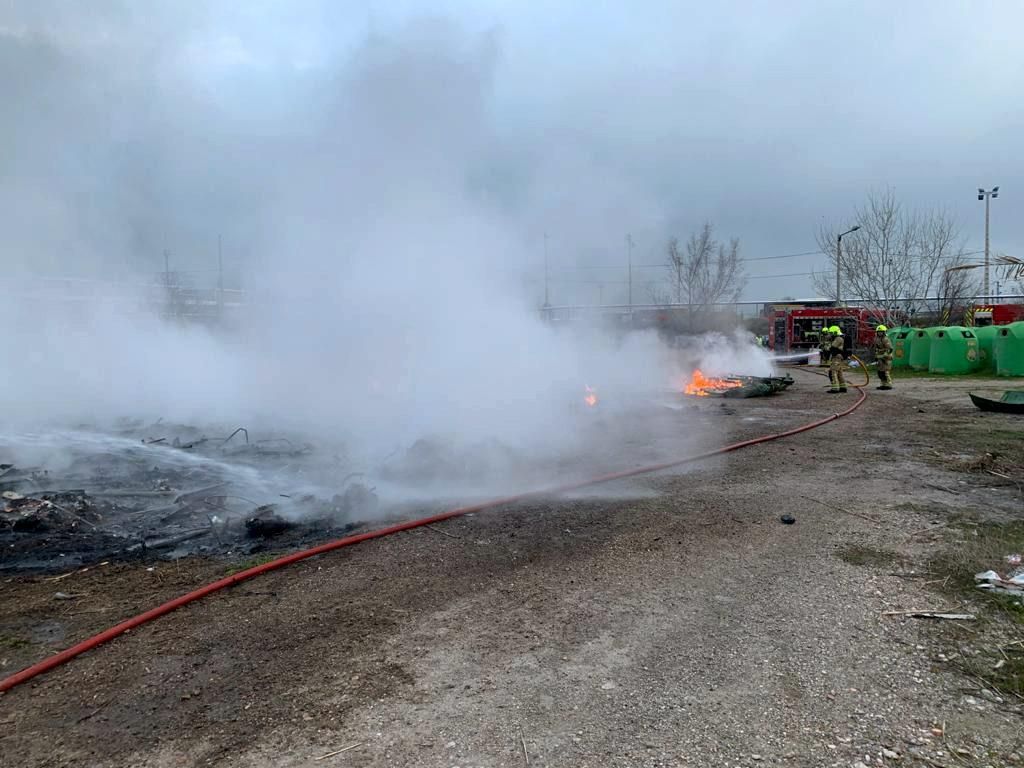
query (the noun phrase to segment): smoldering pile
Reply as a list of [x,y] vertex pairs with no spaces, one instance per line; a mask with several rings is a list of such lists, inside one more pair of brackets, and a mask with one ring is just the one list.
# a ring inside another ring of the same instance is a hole
[[103,559],[251,552],[270,546],[287,547],[344,533],[381,514],[377,493],[361,473],[351,473],[343,457],[282,436],[251,442],[248,431],[242,427],[224,436],[210,436],[193,427],[158,424],[122,424],[116,432],[76,431],[0,439],[0,458],[17,455],[43,458],[32,465],[9,462],[0,465],[0,571],[64,568]]

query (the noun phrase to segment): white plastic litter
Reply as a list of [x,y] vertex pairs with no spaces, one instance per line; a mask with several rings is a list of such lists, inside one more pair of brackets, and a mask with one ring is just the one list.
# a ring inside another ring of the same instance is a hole
[[1024,596],[1024,573],[1018,573],[1006,579],[992,569],[975,575],[976,586],[983,590],[1016,596]]

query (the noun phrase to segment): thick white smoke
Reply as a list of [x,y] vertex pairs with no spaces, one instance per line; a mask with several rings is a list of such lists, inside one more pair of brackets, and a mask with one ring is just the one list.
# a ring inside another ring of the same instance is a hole
[[[435,436],[466,447],[495,439],[521,453],[553,453],[578,448],[577,412],[587,384],[611,403],[674,387],[681,372],[681,359],[652,333],[618,336],[553,329],[543,322],[520,277],[537,266],[537,228],[548,191],[512,209],[495,204],[488,180],[477,175],[496,143],[489,113],[492,69],[500,52],[494,38],[468,39],[443,23],[429,22],[365,42],[354,55],[319,73],[297,76],[303,100],[270,86],[242,106],[226,107],[185,79],[170,42],[156,61],[130,60],[167,86],[164,94],[148,92],[114,66],[126,54],[92,44],[84,51],[9,31],[0,43],[24,67],[43,52],[53,60],[47,68],[29,70],[70,102],[26,96],[12,139],[44,156],[31,135],[52,107],[69,122],[46,135],[55,156],[35,178],[23,162],[2,183],[2,199],[21,199],[33,226],[23,226],[25,210],[7,211],[12,237],[6,247],[12,265],[31,266],[36,258],[59,271],[99,265],[120,277],[151,275],[159,269],[159,257],[142,258],[136,249],[152,248],[166,228],[209,234],[225,228],[246,244],[247,258],[230,270],[244,279],[249,300],[230,328],[212,331],[97,302],[73,305],[15,300],[6,318],[5,355],[10,373],[0,380],[0,414],[16,424],[97,422],[136,415],[194,424],[242,423],[340,441],[352,452],[371,457]],[[747,348],[720,339],[701,354],[724,372],[767,372],[767,366],[720,350]],[[126,99],[109,122],[94,99],[105,87]],[[92,76],[102,75],[106,55],[114,75],[92,86],[79,76],[79,58]],[[597,200],[612,201],[616,178],[606,176]],[[608,222],[573,220],[572,227],[601,231]]]

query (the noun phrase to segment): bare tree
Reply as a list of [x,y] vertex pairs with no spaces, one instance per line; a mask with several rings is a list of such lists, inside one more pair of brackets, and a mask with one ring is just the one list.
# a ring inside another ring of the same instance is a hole
[[954,259],[949,267],[943,270],[938,278],[936,286],[934,308],[938,318],[938,322],[943,325],[959,325],[963,323],[966,312],[978,288],[977,281],[971,277],[969,272],[957,269],[963,262],[959,259]]
[[682,248],[677,237],[671,238],[667,246],[669,278],[677,303],[687,305],[691,320],[694,310],[703,311],[714,305],[737,300],[746,282],[739,254],[740,242],[734,237],[726,245],[715,238],[712,223],[706,222],[698,232],[691,234]]
[[[906,210],[890,188],[869,194],[864,206],[857,209],[851,221],[844,222],[843,230],[857,226],[858,230],[842,238],[841,269],[842,295],[852,300],[862,301],[877,312],[879,322],[898,323],[906,316],[928,311],[942,312],[967,298],[973,284],[972,280],[948,276],[948,269],[964,263],[963,239],[956,221],[946,212],[939,210],[922,212]],[[815,290],[832,299],[836,300],[835,271],[837,260],[839,227],[822,226],[817,235],[817,243],[834,267],[831,273],[817,273],[812,277]]]

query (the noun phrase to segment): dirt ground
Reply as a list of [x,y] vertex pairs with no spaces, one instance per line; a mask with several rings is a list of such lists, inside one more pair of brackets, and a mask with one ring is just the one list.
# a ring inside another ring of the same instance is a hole
[[[855,414],[814,431],[703,462],[686,472],[648,476],[608,489],[608,497],[534,501],[404,533],[315,558],[234,587],[151,623],[0,697],[0,766],[312,766],[452,768],[543,766],[1024,766],[1024,700],[965,670],[962,660],[1014,655],[1024,632],[979,592],[955,592],[943,564],[982,526],[1024,520],[1024,496],[1014,481],[1024,467],[1024,419],[974,410],[965,391],[1008,386],[1005,382],[901,380],[895,392],[875,392]],[[11,576],[0,582],[0,674],[4,676],[148,607],[249,563],[196,558],[181,561],[100,565],[55,582],[52,576]],[[800,370],[792,390],[776,398],[728,402],[709,441],[720,444],[804,423],[851,403],[856,395],[828,396],[819,378]],[[948,608],[977,615],[974,621],[933,621],[885,612]],[[984,571],[998,561],[964,565]]]

